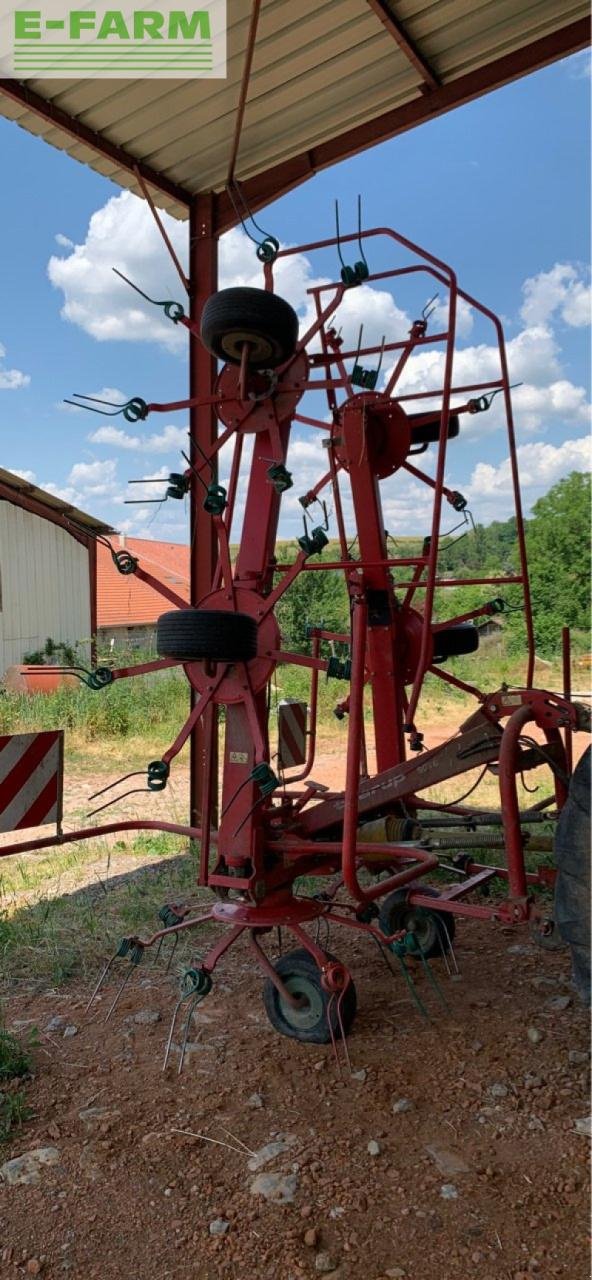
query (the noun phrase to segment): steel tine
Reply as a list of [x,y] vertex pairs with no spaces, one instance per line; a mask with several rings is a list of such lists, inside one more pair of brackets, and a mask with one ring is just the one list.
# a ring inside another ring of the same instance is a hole
[[437,932],[438,942],[441,954],[448,976],[451,977],[452,973],[447,954],[443,941],[440,927],[438,925],[436,932]]
[[110,970],[118,957],[117,951],[107,962],[103,968],[86,1007],[84,1011],[85,1014],[89,1012],[101,988],[107,977]]
[[343,1081],[343,1074],[337,1048],[336,1040],[332,1022],[332,1011],[335,998],[335,994],[333,991],[327,1004],[326,1015],[329,1031],[338,1074],[340,1081]]
[[182,1002],[185,996],[181,994],[175,1006],[172,1019],[168,1038],[166,1046],[162,1070],[164,1072],[167,1067],[173,1040],[174,1032],[179,1010]]
[[[172,948],[169,957],[168,961],[166,966],[165,973],[168,974],[171,968],[172,963],[179,941],[179,936],[178,932],[175,932],[174,937]],[[163,939],[160,939],[161,943],[162,943]]]
[[185,1023],[183,1038],[181,1046],[177,1073],[179,1076],[182,1072],[190,1028],[191,1021],[195,1008],[201,1001],[202,998],[198,992],[191,1001]]
[[445,919],[441,919],[441,925],[445,932],[448,944],[448,950],[452,960],[455,974],[460,976],[460,971],[458,965],[450,933]]
[[129,969],[120,986],[112,1004],[105,1019],[105,1023],[108,1023],[111,1015],[117,1007],[120,999],[123,995],[124,989],[126,989],[128,983],[136,966],[129,962]]
[[399,960],[402,971],[409,990],[413,1000],[420,1014],[429,1022],[431,1021],[428,1013],[417,991],[415,983],[404,962],[403,958],[399,956]]
[[417,944],[422,965],[430,983],[437,997],[445,1009],[450,1012],[449,1007],[438,983],[422,948]]
[[337,1015],[345,1059],[346,1061],[350,1076],[352,1075],[352,1068],[342,1016],[342,1004],[349,982],[340,993],[337,999],[336,1008]]

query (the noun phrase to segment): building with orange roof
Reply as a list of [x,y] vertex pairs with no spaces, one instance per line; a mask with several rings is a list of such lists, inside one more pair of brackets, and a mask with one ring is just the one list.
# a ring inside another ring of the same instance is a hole
[[[108,548],[99,543],[97,549],[97,636],[100,647],[153,649],[157,618],[171,606],[157,591],[133,575],[122,575],[115,566]],[[118,535],[117,544],[138,559],[140,566],[183,598],[189,603],[190,575],[190,549],[188,545]]]

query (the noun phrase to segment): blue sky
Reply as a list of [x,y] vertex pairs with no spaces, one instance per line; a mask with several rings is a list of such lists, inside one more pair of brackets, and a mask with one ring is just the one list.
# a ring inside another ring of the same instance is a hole
[[[589,153],[589,59],[580,53],[321,174],[265,211],[258,220],[286,245],[333,235],[333,201],[339,197],[345,230],[353,230],[357,192],[362,192],[365,226],[390,225],[454,266],[461,285],[505,318],[512,376],[523,383],[514,395],[526,507],[562,475],[589,466]],[[125,507],[127,479],[179,470],[187,415],[155,416],[137,427],[62,408],[59,402],[73,391],[96,393],[105,388],[163,401],[182,397],[186,386],[185,347],[178,332],[162,325],[158,314],[140,306],[109,270],[117,265],[158,297],[180,297],[180,284],[143,205],[82,165],[0,119],[0,146],[6,182],[0,213],[4,306],[0,324],[1,462],[100,517],[141,536],[185,540],[188,514],[180,505]],[[502,518],[511,513],[506,442],[498,409],[471,422],[449,454],[449,482],[467,493],[476,519]],[[360,317],[368,336],[401,336],[429,294],[383,287],[352,292],[343,315],[344,333],[354,344]],[[296,499],[324,472],[318,434],[297,429],[290,457],[296,487],[284,500],[283,533],[296,533],[300,517]],[[428,516],[427,491],[398,476],[385,487],[387,526],[395,533],[425,533]],[[491,334],[466,313],[459,336],[459,368],[467,377],[491,366]],[[303,313],[310,280],[337,277],[334,255],[293,262],[280,287]],[[222,246],[222,283],[259,281],[251,247],[237,231]],[[434,370],[417,357],[408,374],[407,391],[427,387]],[[390,265],[384,246],[371,251],[370,267],[380,271]],[[186,224],[172,225],[176,245],[184,252]]]

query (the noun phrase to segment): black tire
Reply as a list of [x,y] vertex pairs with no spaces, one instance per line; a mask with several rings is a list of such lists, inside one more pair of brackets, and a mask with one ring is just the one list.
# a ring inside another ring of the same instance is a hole
[[433,663],[443,662],[450,658],[475,652],[479,646],[479,631],[472,623],[461,623],[433,632]]
[[402,928],[416,936],[418,943],[417,950],[409,954],[423,954],[426,959],[435,958],[450,950],[455,936],[455,920],[451,913],[411,906],[407,900],[409,890],[413,888],[424,895],[437,899],[439,895],[436,889],[417,882],[405,889],[395,890],[387,896],[381,904],[378,923],[382,932],[388,937]]
[[249,365],[256,369],[273,368],[283,363],[294,354],[298,337],[298,317],[289,303],[279,296],[268,291],[247,287],[236,287],[219,291],[208,299],[203,309],[201,321],[201,340],[207,350],[220,359],[235,364],[240,363],[244,341],[250,344]]
[[[265,1010],[272,1025],[279,1033],[305,1043],[322,1044],[331,1042],[331,1033],[327,1013],[330,997],[321,986],[321,972],[307,949],[301,948],[285,954],[275,963],[274,968],[291,993],[304,996],[309,1003],[300,1010],[286,1004],[271,980],[267,979],[262,990]],[[341,1005],[341,1016],[345,1034],[349,1033],[356,1013],[357,1001],[355,985],[351,980],[344,993]],[[337,1012],[337,999],[331,1007],[330,1018],[334,1036],[340,1036],[340,1030]],[[336,957],[328,956],[332,961]]]
[[[411,426],[411,445],[438,443],[440,431],[440,414],[436,413],[432,420],[414,426],[414,419],[425,415],[421,414],[412,414],[408,416]],[[447,438],[451,439],[457,437],[459,433],[459,415],[449,415]]]
[[560,816],[555,837],[555,856],[558,872],[555,887],[555,920],[561,936],[571,949],[573,981],[584,1003],[590,1004],[591,958],[590,904],[591,900],[591,769],[592,747],[589,747],[576,766],[571,779],[567,801]]
[[257,654],[257,627],[255,619],[246,614],[215,610],[179,609],[161,615],[157,623],[156,645],[159,656],[188,662],[204,660],[229,663],[252,660]]

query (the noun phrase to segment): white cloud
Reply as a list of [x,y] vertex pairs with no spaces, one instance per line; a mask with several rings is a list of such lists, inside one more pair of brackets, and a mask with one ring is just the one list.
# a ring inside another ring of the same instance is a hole
[[30,483],[36,483],[36,474],[31,470],[26,469],[12,468],[12,474],[17,476]]
[[[523,384],[513,388],[512,397],[517,430],[525,434],[545,429],[548,423],[560,420],[563,425],[579,426],[590,420],[590,406],[585,388],[574,384],[562,376],[559,345],[551,329],[544,324],[524,328],[506,344],[510,382]],[[497,346],[482,343],[457,349],[454,356],[453,379],[457,386],[469,386],[501,378],[501,368]],[[436,349],[426,349],[410,357],[399,383],[400,394],[406,394],[441,389],[444,375],[444,352]],[[486,414],[465,415],[462,422],[462,434],[465,441],[477,440],[502,428],[505,423],[503,397],[499,394]],[[407,403],[409,411],[438,406],[441,400],[436,396],[429,399]],[[453,396],[453,404],[463,404],[475,392]],[[388,368],[383,376],[386,383],[390,372]]]
[[62,233],[56,233],[55,238],[56,243],[61,247],[66,248],[74,248],[75,246],[73,241]]
[[[51,256],[48,266],[49,281],[64,294],[61,315],[100,341],[149,341],[158,343],[171,351],[184,352],[187,346],[187,330],[168,321],[162,310],[149,305],[111,270],[116,267],[152,298],[178,300],[187,308],[184,292],[146,203],[129,192],[120,193],[92,215],[84,242],[64,256]],[[347,292],[339,309],[337,324],[343,326],[344,340],[352,348],[356,343],[360,322],[364,323],[364,340],[373,345],[379,344],[383,333],[398,337],[406,336],[411,321],[396,305],[388,292],[365,285]],[[301,317],[301,332],[308,328],[314,316],[314,305],[306,289],[323,281],[314,277],[312,262],[305,255],[297,253],[278,260],[274,272],[276,291],[288,300]],[[262,287],[262,268],[242,230],[235,228],[220,239],[219,287],[238,286]],[[187,258],[187,225],[163,213],[164,226],[185,269]]]
[[29,385],[30,381],[30,376],[21,372],[20,370],[3,367],[3,362],[7,352],[4,347],[0,342],[0,389],[9,390],[15,390]]
[[130,450],[137,450],[142,447],[142,443],[139,437],[135,436],[131,436],[121,429],[113,426],[104,426],[92,433],[88,438],[91,443],[112,445],[119,448]]
[[[586,438],[567,440],[557,446],[541,441],[527,443],[518,447],[517,457],[523,501],[527,509],[543,494],[559,480],[574,470],[587,471],[592,468],[592,454],[590,440]],[[479,503],[479,518],[504,519],[513,513],[512,480],[510,458],[506,457],[497,465],[481,462],[475,467],[468,486],[465,491],[470,501]]]
[[79,462],[74,464],[68,476],[68,484],[86,495],[103,496],[113,495],[116,485],[117,465],[114,459],[108,459],[103,461]]
[[172,425],[165,426],[162,431],[145,436],[131,435],[122,429],[111,425],[107,425],[99,428],[88,437],[90,443],[112,445],[122,449],[150,453],[163,453],[178,452],[182,449],[187,450],[188,446],[188,427],[179,427]]
[[521,311],[522,318],[529,325],[546,324],[556,313],[569,325],[575,327],[587,326],[591,321],[591,292],[589,283],[580,268],[568,263],[556,263],[549,271],[540,273],[526,280],[523,286],[524,301]]

